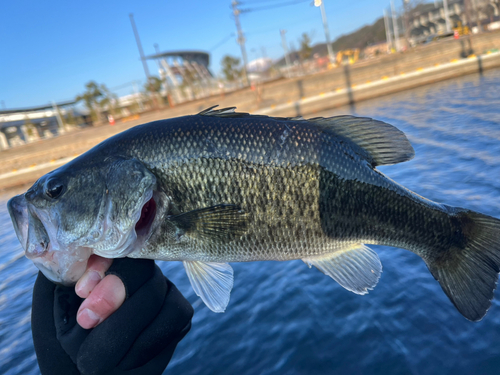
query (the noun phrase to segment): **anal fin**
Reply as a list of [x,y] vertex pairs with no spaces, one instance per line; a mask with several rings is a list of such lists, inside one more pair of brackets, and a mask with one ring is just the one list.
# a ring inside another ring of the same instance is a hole
[[233,285],[233,269],[228,263],[219,263],[195,261],[183,261],[184,266],[191,284],[196,294],[201,298],[208,308],[214,312],[224,312],[229,302],[231,292]]
[[344,288],[357,294],[366,294],[375,287],[380,277],[382,270],[382,266],[378,256],[374,251],[362,244],[355,244],[328,254],[305,258],[303,260],[309,267],[314,266],[323,273],[331,277],[340,284]]

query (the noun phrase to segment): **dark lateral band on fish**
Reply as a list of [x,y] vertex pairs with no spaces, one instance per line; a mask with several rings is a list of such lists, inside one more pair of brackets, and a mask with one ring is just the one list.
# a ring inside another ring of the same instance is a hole
[[301,117],[281,118],[235,112],[235,108],[216,109],[212,106],[196,115],[162,120],[135,127],[108,139],[74,160],[42,177],[24,194],[10,199],[8,206],[16,233],[28,256],[52,281],[70,285],[82,276],[91,253],[110,258],[127,257],[183,262],[193,289],[213,312],[223,312],[227,307],[233,283],[233,271],[228,262],[301,259],[310,267],[314,266],[349,291],[363,295],[375,287],[381,275],[382,267],[377,254],[365,244],[380,244],[407,249],[421,257],[454,305],[468,320],[479,321],[490,307],[500,270],[500,220],[473,211],[432,202],[397,184],[377,170],[377,166],[404,162],[413,158],[414,150],[403,132],[391,125],[374,119],[349,116],[305,119]]

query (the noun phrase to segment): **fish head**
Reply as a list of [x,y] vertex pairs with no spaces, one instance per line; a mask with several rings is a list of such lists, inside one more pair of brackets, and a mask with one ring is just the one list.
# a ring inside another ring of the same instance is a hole
[[95,254],[109,258],[125,257],[142,246],[148,238],[156,218],[156,207],[155,198],[156,178],[143,164],[136,160],[115,159],[89,163],[77,160],[43,176],[25,193],[11,198],[8,203],[8,209],[18,238],[27,255],[49,280],[65,285],[72,285],[84,274],[89,256]]

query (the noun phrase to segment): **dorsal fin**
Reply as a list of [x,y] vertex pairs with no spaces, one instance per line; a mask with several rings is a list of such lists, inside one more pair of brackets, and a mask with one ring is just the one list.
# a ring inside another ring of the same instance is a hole
[[240,112],[235,112],[236,107],[230,107],[219,109],[213,109],[219,106],[218,105],[214,105],[214,106],[208,108],[198,113],[198,115],[208,116],[227,117],[234,117],[249,116],[249,114],[248,113]]
[[404,133],[395,127],[387,123],[369,118],[357,117],[345,115],[326,118],[316,118],[308,120],[313,123],[319,125],[322,130],[332,134],[346,138],[356,144],[366,153],[365,157],[371,163],[373,167],[380,165],[394,164],[410,160],[415,156],[414,150]]
[[380,165],[394,164],[410,160],[414,157],[414,150],[404,133],[395,127],[387,123],[369,118],[346,115],[326,118],[320,117],[305,119],[299,116],[290,118],[276,117],[261,115],[251,115],[247,113],[239,112],[235,112],[236,107],[230,107],[216,110],[217,105],[202,111],[197,115],[223,117],[253,117],[268,118],[279,121],[296,121],[312,123],[316,125],[323,131],[333,135],[342,137],[349,140],[359,147],[363,157],[367,159],[373,167]]

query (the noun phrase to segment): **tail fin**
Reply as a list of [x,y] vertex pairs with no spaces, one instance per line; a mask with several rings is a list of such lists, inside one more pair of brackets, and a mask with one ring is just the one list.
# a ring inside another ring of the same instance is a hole
[[426,260],[429,269],[448,297],[463,316],[472,321],[478,321],[482,319],[491,305],[498,278],[498,273],[500,269],[500,220],[472,211],[455,208],[450,210],[452,222],[456,230],[451,241],[450,249],[436,258]]

